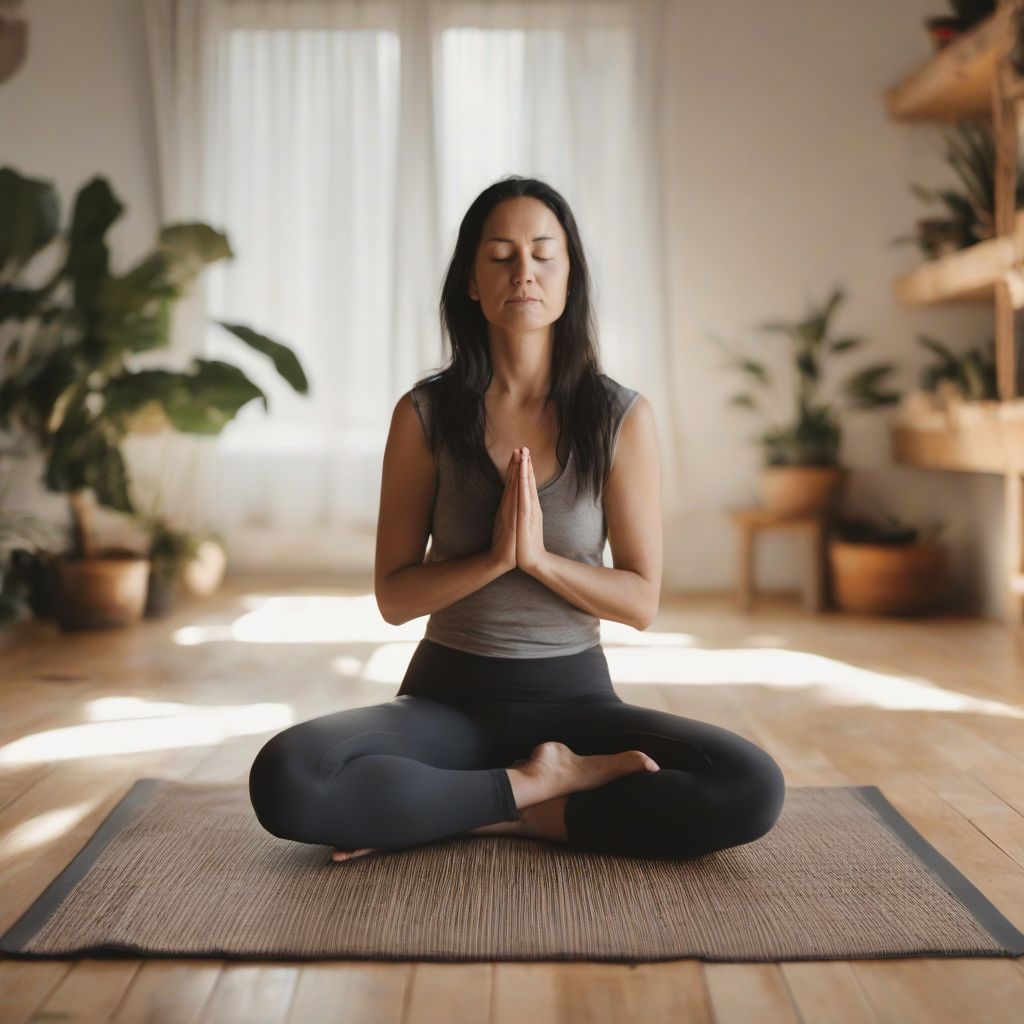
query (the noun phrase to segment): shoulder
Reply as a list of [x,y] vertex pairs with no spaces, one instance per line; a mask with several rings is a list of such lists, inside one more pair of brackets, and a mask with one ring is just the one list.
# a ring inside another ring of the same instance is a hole
[[646,401],[639,391],[625,385],[605,374],[600,374],[599,378],[610,397],[615,418],[619,420],[636,405]]
[[432,411],[435,401],[435,392],[436,384],[440,379],[439,374],[429,378],[418,380],[403,397],[400,401],[413,406],[425,426],[429,426]]

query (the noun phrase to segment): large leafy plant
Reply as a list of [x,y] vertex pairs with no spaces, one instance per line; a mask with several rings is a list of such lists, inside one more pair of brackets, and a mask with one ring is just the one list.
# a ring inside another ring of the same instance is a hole
[[[858,335],[830,337],[831,320],[843,297],[842,289],[837,288],[820,309],[812,309],[805,319],[797,321],[774,321],[760,324],[756,329],[786,336],[795,369],[795,416],[788,422],[778,422],[754,438],[762,445],[765,465],[806,465],[833,466],[838,464],[841,431],[836,405],[819,397],[826,362],[859,348],[865,339]],[[764,414],[768,411],[755,393],[758,389],[769,398],[776,387],[775,377],[764,360],[731,349],[714,334],[711,339],[727,354],[726,367],[739,370],[748,386],[728,399],[728,405]],[[880,363],[867,366],[843,379],[839,386],[839,394],[849,407],[866,409],[899,402],[899,392],[884,390],[885,379],[894,369],[891,363]]]
[[[237,367],[225,361],[195,358],[186,372],[130,367],[133,355],[168,346],[171,308],[208,264],[234,257],[226,235],[201,222],[172,224],[160,230],[156,248],[123,274],[112,273],[105,234],[125,209],[103,177],[94,177],[77,192],[69,225],[61,232],[58,197],[52,183],[24,177],[10,167],[0,168],[0,330],[12,324],[17,332],[4,352],[0,400],[0,428],[16,423],[36,440],[46,459],[43,482],[50,491],[69,494],[74,530],[72,554],[87,558],[92,552],[84,493],[91,488],[98,503],[127,514],[136,514],[120,442],[140,421],[156,419],[178,431],[217,435],[247,402],[257,398],[269,409],[266,394]],[[308,393],[308,381],[293,350],[245,325],[215,321],[246,345],[268,357],[276,370],[298,393]],[[55,270],[35,288],[24,282],[30,264],[51,245],[59,247]]]

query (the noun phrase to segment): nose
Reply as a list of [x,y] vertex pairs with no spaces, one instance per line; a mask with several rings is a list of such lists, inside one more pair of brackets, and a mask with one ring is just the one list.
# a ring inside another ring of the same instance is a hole
[[530,261],[528,257],[523,256],[519,256],[514,263],[513,282],[517,287],[525,282],[531,282],[535,279],[530,269]]

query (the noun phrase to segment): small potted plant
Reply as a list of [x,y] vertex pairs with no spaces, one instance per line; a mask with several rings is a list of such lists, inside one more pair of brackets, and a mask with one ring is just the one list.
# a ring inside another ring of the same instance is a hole
[[[860,336],[829,337],[830,322],[844,295],[837,287],[821,309],[812,310],[803,321],[761,323],[758,329],[787,336],[796,377],[795,414],[786,422],[778,423],[754,438],[762,447],[764,464],[760,474],[761,499],[764,507],[784,515],[798,515],[825,511],[833,505],[847,472],[839,463],[841,433],[836,406],[818,398],[826,362],[860,347],[864,339]],[[844,378],[838,389],[849,407],[865,409],[898,402],[899,394],[883,388],[884,378],[895,368],[890,364],[872,364]],[[766,412],[751,389],[757,387],[770,396],[776,384],[765,361],[732,351],[714,335],[713,339],[728,355],[727,367],[738,369],[752,386],[730,397],[728,405],[762,414]]]
[[[207,264],[233,256],[227,237],[204,223],[180,223],[161,228],[157,248],[124,275],[110,270],[105,234],[124,209],[104,178],[96,176],[78,191],[69,228],[59,231],[59,200],[52,183],[23,177],[10,167],[0,168],[0,325],[10,322],[23,328],[4,352],[4,373],[0,388],[0,427],[7,428],[12,420],[35,440],[45,456],[44,484],[49,490],[69,495],[72,524],[72,550],[55,558],[58,626],[65,630],[125,625],[142,617],[148,589],[149,561],[145,553],[123,548],[96,549],[91,533],[92,495],[98,504],[134,516],[129,476],[119,445],[141,420],[159,419],[167,428],[214,436],[253,398],[268,408],[267,395],[236,366],[220,360],[194,359],[189,372],[133,368],[133,355],[168,346],[171,309]],[[293,350],[243,325],[216,321],[238,339],[269,358],[277,372],[300,394],[309,391],[307,379]],[[64,252],[51,276],[38,287],[17,278],[34,258],[58,239]]]
[[997,0],[950,0],[950,6],[956,14],[927,16],[924,23],[932,39],[933,46],[936,52],[943,49],[980,22],[994,13]]
[[145,611],[145,616],[150,618],[161,617],[172,610],[177,599],[183,573],[188,563],[198,555],[202,544],[208,538],[206,532],[186,530],[158,516],[146,521],[143,525],[149,537],[147,552],[151,567]]
[[948,588],[948,560],[946,548],[939,542],[946,526],[939,520],[930,520],[917,525],[886,512],[843,516],[832,523],[828,549],[834,603],[839,610],[874,615],[918,615],[939,610],[944,604]]
[[[928,259],[934,259],[993,237],[995,230],[995,178],[996,146],[992,130],[988,125],[961,120],[950,132],[942,134],[947,148],[943,156],[958,178],[962,191],[947,188],[933,189],[911,182],[908,187],[916,197],[927,203],[942,202],[949,212],[949,217],[930,216],[918,219],[916,233],[890,238],[890,246],[914,242]],[[1015,205],[1019,208],[1024,200],[1024,175],[1018,170],[1015,189]]]
[[[0,508],[0,627],[20,619],[26,610],[37,617],[46,618],[51,613],[52,599],[52,575],[50,568],[48,547],[53,544],[54,528],[34,514],[10,511]],[[8,545],[17,541],[26,542],[30,547],[13,547],[8,551]]]
[[959,355],[943,342],[924,334],[917,334],[918,341],[936,357],[921,369],[918,385],[901,396],[896,425],[904,425],[919,433],[931,431],[955,438],[959,450],[965,458],[983,460],[1004,447],[1004,441],[997,387],[994,338],[990,335],[986,344],[974,346]]

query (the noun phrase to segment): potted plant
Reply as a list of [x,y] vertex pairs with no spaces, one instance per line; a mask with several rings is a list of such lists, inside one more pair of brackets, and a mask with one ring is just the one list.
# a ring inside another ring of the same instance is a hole
[[986,18],[992,15],[995,9],[996,0],[950,0],[950,5],[955,12],[953,16],[947,15],[928,16],[923,20],[931,37],[935,51],[941,50]]
[[[797,382],[795,415],[786,422],[778,423],[754,438],[762,447],[764,463],[760,473],[760,490],[763,506],[784,515],[798,515],[824,511],[832,505],[847,474],[839,464],[841,433],[835,405],[819,399],[825,361],[858,348],[864,340],[861,336],[830,337],[831,319],[845,294],[837,287],[820,309],[812,309],[806,319],[795,322],[769,322],[758,325],[760,330],[784,334],[788,339]],[[899,401],[899,393],[883,390],[883,380],[893,369],[892,364],[872,364],[846,377],[840,385],[840,394],[851,408],[871,408]],[[740,371],[751,386],[728,399],[728,405],[761,413],[765,412],[752,391],[756,387],[770,395],[776,383],[764,360],[731,351],[718,337],[711,337],[728,356],[726,366]]]
[[[928,259],[934,259],[993,237],[995,232],[995,178],[996,146],[991,126],[962,120],[949,132],[943,134],[946,147],[944,158],[960,180],[962,191],[950,189],[930,189],[917,183],[910,183],[909,188],[918,198],[928,203],[943,202],[951,216],[922,218],[917,221],[917,233],[890,238],[891,246],[914,242]],[[1024,178],[1019,169],[1016,180],[1015,204],[1018,208],[1024,201]]]
[[[137,471],[133,480],[138,506],[146,506],[136,517],[136,524],[146,540],[146,550],[151,566],[145,611],[145,617],[161,616],[171,611],[181,590],[200,597],[211,593],[221,584],[227,559],[223,538],[214,531],[183,526],[180,511],[172,511],[163,482],[172,461],[165,447],[161,456],[152,458],[152,464],[158,469],[153,475]],[[183,478],[179,473],[176,491],[183,493]],[[164,433],[159,423],[152,426]]]
[[941,521],[933,520],[917,525],[885,512],[878,515],[846,516],[833,523],[828,549],[834,601],[839,610],[876,615],[918,615],[938,610],[943,606],[948,588],[948,556],[939,539],[946,528]]
[[[48,547],[52,544],[53,528],[38,517],[29,513],[9,511],[0,507],[0,627],[19,619],[27,608],[33,614],[45,618],[51,609],[52,595]],[[7,553],[7,543],[18,540],[28,542],[30,548],[15,547]]]
[[182,575],[187,564],[198,555],[201,544],[208,538],[205,532],[187,530],[174,525],[162,517],[158,516],[147,520],[144,524],[149,540],[147,552],[151,567],[145,610],[145,617],[160,617],[172,610],[178,596]]
[[[200,434],[218,434],[244,404],[258,397],[268,409],[267,395],[230,362],[195,358],[186,372],[131,367],[136,354],[168,346],[171,309],[207,264],[234,257],[226,236],[205,223],[180,223],[161,228],[156,249],[123,275],[111,272],[104,235],[125,209],[102,176],[94,177],[78,191],[68,229],[60,232],[58,195],[50,182],[23,177],[10,167],[0,168],[0,325],[13,322],[21,330],[4,353],[4,378],[0,386],[0,428],[14,422],[36,440],[45,458],[44,486],[69,496],[72,527],[71,550],[55,558],[58,624],[64,630],[123,625],[141,618],[147,594],[149,563],[145,553],[121,548],[96,549],[91,536],[91,493],[96,503],[128,515],[136,513],[120,443],[141,418],[158,419],[172,429]],[[278,373],[300,394],[309,391],[306,377],[294,351],[245,325],[216,321],[245,344],[269,357]],[[42,286],[31,286],[20,278],[32,260],[56,240],[63,256]]]
[[986,344],[972,347],[959,355],[939,340],[924,334],[917,334],[918,341],[936,357],[921,369],[918,386],[901,395],[897,423],[918,432],[931,431],[956,438],[958,449],[965,457],[984,460],[1005,445],[999,411],[994,338],[989,335]]

